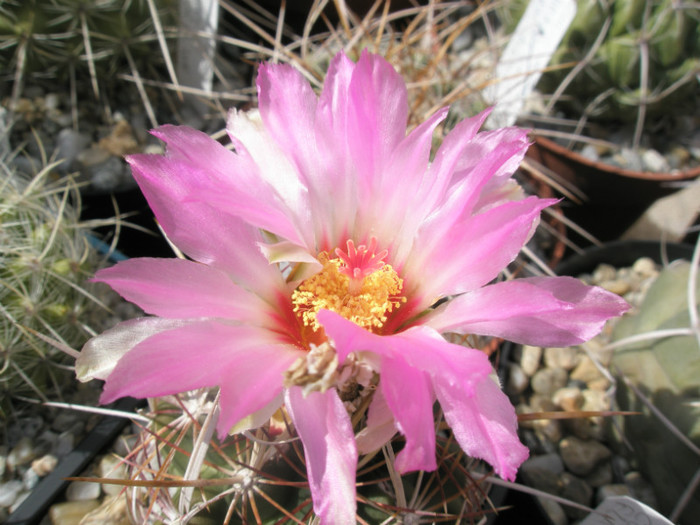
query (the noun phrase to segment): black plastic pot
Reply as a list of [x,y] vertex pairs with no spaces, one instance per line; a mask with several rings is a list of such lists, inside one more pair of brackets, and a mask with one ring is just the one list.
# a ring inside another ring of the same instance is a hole
[[659,173],[636,171],[625,169],[589,159],[560,145],[553,141],[537,135],[535,141],[528,151],[527,156],[551,170],[573,185],[586,195],[586,201],[580,205],[570,203],[563,211],[568,218],[602,241],[614,241],[636,221],[653,202],[680,189],[679,182],[692,180],[700,176],[700,166],[677,173]]
[[[75,449],[65,456],[53,471],[39,482],[30,494],[14,512],[8,518],[5,525],[33,525],[39,523],[46,514],[48,509],[63,493],[69,482],[66,478],[78,476],[95,458],[99,454],[107,449],[114,441],[130,420],[125,418],[112,416],[105,416],[99,422],[78,445]],[[124,398],[109,408],[127,412],[131,412],[144,401],[130,398]]]

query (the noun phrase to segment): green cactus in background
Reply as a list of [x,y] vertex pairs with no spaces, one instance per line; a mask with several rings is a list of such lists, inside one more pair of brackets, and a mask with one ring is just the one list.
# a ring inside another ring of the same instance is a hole
[[[150,71],[163,64],[153,52],[160,37],[165,43],[166,34],[155,29],[172,25],[175,18],[172,0],[104,0],[97,2],[90,0],[9,0],[0,4],[0,39],[4,42],[0,49],[0,68],[13,74],[5,79],[11,83],[10,110],[15,108],[26,79],[57,81],[65,85],[70,85],[73,92],[86,97],[90,91],[99,99],[102,94],[123,88],[122,80],[115,76],[120,72],[133,74],[137,71]],[[169,60],[169,54],[162,48],[164,61]],[[0,92],[5,90],[0,82]]]
[[631,122],[648,117],[697,114],[700,99],[697,76],[700,72],[700,39],[698,31],[700,8],[697,4],[686,4],[672,0],[653,1],[649,0],[578,0],[577,14],[562,41],[550,65],[554,67],[572,63],[584,66],[575,71],[567,67],[546,73],[538,86],[543,93],[554,93],[558,107],[573,115],[585,114],[602,121]]
[[[646,478],[652,483],[662,511],[671,515],[689,486],[693,487],[691,481],[700,469],[700,368],[700,347],[697,334],[659,337],[634,344],[628,344],[617,350],[613,360],[614,368],[658,408],[663,415],[688,439],[689,447],[672,433],[665,422],[650,412],[638,394],[622,380],[618,382],[617,398],[621,409],[642,412],[641,416],[630,416],[623,419],[624,435],[633,447],[634,457]],[[691,326],[688,305],[688,282],[691,274],[688,262],[681,262],[664,269],[648,292],[637,314],[622,318],[613,331],[613,342],[630,336],[666,329],[681,329]],[[672,517],[684,524],[696,523],[695,518],[700,514],[700,495],[694,489],[680,514]],[[700,297],[700,283],[696,283],[696,297]],[[700,306],[700,299],[694,307]]]
[[107,311],[85,286],[85,282],[96,270],[100,257],[88,241],[86,227],[79,222],[79,192],[69,179],[53,180],[51,165],[45,167],[33,176],[25,176],[10,167],[6,159],[0,158],[0,417],[5,418],[20,400],[43,401],[58,395],[72,377],[71,358],[32,334],[34,330],[73,348],[80,347],[90,335],[89,325],[100,315],[105,316]]

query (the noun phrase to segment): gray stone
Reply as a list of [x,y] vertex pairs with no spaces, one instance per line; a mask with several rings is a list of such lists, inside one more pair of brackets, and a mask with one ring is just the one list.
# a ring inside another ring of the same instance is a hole
[[590,357],[586,355],[582,355],[577,365],[570,374],[571,379],[585,382],[587,384],[592,381],[600,379],[604,376]]
[[89,500],[85,501],[75,501],[56,504],[52,505],[49,510],[49,515],[52,525],[79,525],[85,515],[99,506],[99,501],[95,500]]
[[69,430],[73,429],[75,425],[79,418],[75,412],[69,411],[61,411],[55,417],[51,424],[51,429],[59,433]]
[[37,434],[45,425],[43,418],[36,416],[30,416],[28,417],[23,417],[7,427],[7,442],[15,444],[24,439],[33,439]]
[[631,170],[638,171],[642,171],[644,167],[644,163],[641,154],[630,148],[622,148],[618,154],[613,156],[613,159],[622,167]]
[[626,486],[628,487],[632,496],[640,501],[653,508],[658,508],[658,502],[653,489],[650,483],[644,479],[640,473],[636,471],[631,471],[626,474],[624,478]]
[[91,141],[90,137],[84,134],[77,132],[69,128],[60,131],[57,138],[56,146],[59,159],[64,159],[64,162],[58,166],[58,170],[65,174],[75,169],[74,163],[80,153],[87,148]]
[[559,389],[553,394],[552,401],[563,410],[568,411],[573,411],[580,410],[584,403],[584,398],[580,389],[575,387],[564,387]]
[[597,149],[594,145],[590,144],[586,144],[579,153],[583,157],[596,162],[600,160],[600,156],[599,155]]
[[600,505],[605,499],[609,497],[620,496],[630,496],[631,493],[628,487],[624,484],[611,484],[600,487],[597,491],[595,501],[595,505]]
[[551,400],[550,396],[539,394],[534,394],[530,397],[529,404],[530,408],[535,412],[546,412],[553,411],[557,410],[557,406]]
[[595,488],[611,484],[613,480],[613,470],[610,462],[602,462],[596,466],[591,473],[587,475],[584,479],[590,486]]
[[124,457],[128,456],[131,451],[135,448],[137,443],[139,440],[139,436],[135,434],[129,434],[127,435],[123,435],[118,438],[114,446],[113,450],[115,454],[119,456]]
[[[566,499],[586,506],[590,506],[593,498],[593,489],[582,479],[567,472],[560,475],[559,490],[559,495]],[[583,519],[588,515],[588,511],[565,505],[564,510],[567,516],[572,519]]]
[[130,186],[130,182],[134,180],[128,175],[126,167],[123,161],[116,157],[110,157],[105,161],[97,165],[93,166],[87,170],[87,174],[92,186],[96,191],[105,192],[120,190]]
[[570,436],[560,441],[559,448],[562,459],[567,469],[571,472],[579,476],[584,476],[591,473],[598,463],[611,458],[611,451],[602,444],[596,441],[592,440],[585,441],[576,437]]
[[58,463],[58,459],[54,455],[47,454],[33,461],[31,468],[39,477],[43,477],[49,474],[54,470]]
[[645,170],[660,173],[667,173],[671,170],[669,163],[663,155],[654,149],[647,149],[641,155],[641,159]]
[[26,437],[20,440],[11,450],[7,457],[7,467],[13,470],[32,461],[37,456],[31,438]]
[[557,493],[559,477],[564,471],[564,466],[562,461],[558,454],[551,453],[532,457],[525,461],[521,466],[519,472],[523,479],[528,485],[543,491],[551,493]]
[[524,373],[530,377],[536,373],[539,368],[541,357],[543,352],[542,348],[537,346],[523,345],[521,348],[520,365]]
[[617,479],[623,479],[625,474],[627,474],[631,469],[629,461],[624,456],[618,455],[614,455],[611,460],[611,464],[614,474]]
[[30,468],[25,471],[22,476],[22,480],[24,487],[28,490],[32,490],[38,483],[40,479],[38,475],[34,470]]
[[593,284],[598,284],[610,280],[615,279],[617,275],[616,269],[612,265],[606,264],[600,264],[595,270],[592,276],[592,280]]
[[562,423],[560,420],[552,419],[540,419],[535,421],[534,429],[537,435],[549,442],[553,445],[551,450],[556,450],[556,444],[562,439],[563,435]]
[[18,480],[11,480],[4,483],[0,483],[0,507],[11,507],[14,503],[17,497],[24,488],[24,486],[22,482]]
[[622,279],[612,279],[600,283],[599,286],[613,293],[621,296],[625,294],[630,290],[631,286],[630,282],[626,280]]
[[127,525],[133,522],[129,518],[129,514],[127,506],[127,498],[122,496],[115,495],[105,499],[98,508],[91,511],[80,521],[80,525]]
[[582,391],[584,401],[582,407],[583,410],[590,411],[605,411],[610,410],[611,404],[610,398],[608,396],[605,392],[599,390],[587,389]]
[[589,417],[587,418],[575,418],[568,421],[567,427],[574,436],[583,440],[592,440],[603,441],[605,437],[606,419],[602,417]]
[[563,508],[563,506],[556,501],[552,499],[544,497],[538,497],[538,501],[549,520],[552,525],[568,525],[569,521]]
[[[100,478],[117,479],[127,479],[128,475],[126,467],[121,458],[111,454],[102,457],[98,466],[98,474]],[[102,489],[106,494],[111,496],[119,494],[122,490],[124,486],[113,484],[103,484]]]
[[574,368],[578,362],[580,351],[577,347],[569,347],[559,348],[553,347],[544,349],[544,361],[547,368],[561,368],[568,371]]
[[565,386],[568,380],[568,376],[565,370],[561,368],[547,368],[538,370],[533,376],[531,382],[532,389],[537,393],[547,396],[551,396],[555,391]]
[[553,477],[555,477],[564,472],[564,465],[560,456],[554,452],[549,454],[545,454],[533,456],[529,458],[521,465],[520,470],[521,473],[527,473],[534,470],[544,472]]
[[506,384],[506,393],[510,395],[516,395],[522,393],[529,385],[529,378],[523,371],[521,367],[514,363],[510,363],[508,367],[508,378]]
[[53,450],[53,454],[60,459],[66,455],[74,449],[76,444],[76,437],[71,431],[67,431],[60,434],[57,439],[56,444]]
[[56,447],[58,439],[58,435],[50,430],[44,430],[35,440],[35,445],[38,455],[43,454],[51,453]]
[[82,501],[95,500],[99,498],[101,491],[101,486],[97,483],[77,481],[73,481],[68,486],[66,490],[66,499],[69,501]]
[[652,258],[646,257],[642,257],[636,261],[632,267],[632,271],[644,277],[651,277],[656,276],[658,272],[656,264]]

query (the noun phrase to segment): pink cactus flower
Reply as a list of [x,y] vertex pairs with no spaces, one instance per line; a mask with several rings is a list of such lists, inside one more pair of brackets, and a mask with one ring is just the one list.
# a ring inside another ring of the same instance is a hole
[[[442,333],[483,334],[535,345],[568,346],[596,336],[607,319],[625,312],[627,304],[615,295],[570,278],[528,278],[491,284],[533,234],[541,211],[553,201],[525,195],[511,177],[528,145],[525,131],[513,128],[477,133],[488,111],[461,122],[447,135],[430,163],[432,132],[448,113],[446,107],[406,135],[408,100],[404,81],[383,58],[364,52],[356,64],[342,52],[332,59],[320,97],[292,66],[261,64],[258,77],[259,111],[231,112],[227,126],[233,152],[197,130],[166,125],[153,132],[168,145],[165,155],[132,155],[128,159],[135,177],[165,233],[190,259],[133,258],[101,271],[95,276],[152,316],[125,322],[87,342],[76,365],[80,379],[105,378],[103,404],[124,396],[152,397],[206,387],[220,387],[219,436],[261,425],[283,406],[303,443],[315,514],[326,524],[355,524],[355,482],[358,454],[377,450],[399,431],[406,439],[394,465],[399,472],[436,469],[433,405],[438,401],[458,443],[468,455],[486,460],[501,477],[511,480],[529,452],[518,440],[516,412],[491,376],[492,368],[484,352],[447,342]],[[352,392],[373,396],[361,429],[351,425]]]

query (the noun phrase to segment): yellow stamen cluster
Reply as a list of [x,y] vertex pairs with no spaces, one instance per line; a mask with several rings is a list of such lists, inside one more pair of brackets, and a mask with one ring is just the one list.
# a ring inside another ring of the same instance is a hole
[[391,266],[386,264],[363,279],[361,287],[357,293],[351,293],[349,277],[340,272],[342,262],[339,258],[329,259],[324,253],[318,258],[324,265],[322,271],[306,280],[293,292],[292,299],[294,310],[306,326],[318,330],[320,326],[316,319],[316,314],[322,309],[330,310],[369,330],[381,328],[387,319],[387,314],[406,302],[406,298],[399,295],[402,289],[403,281]]

